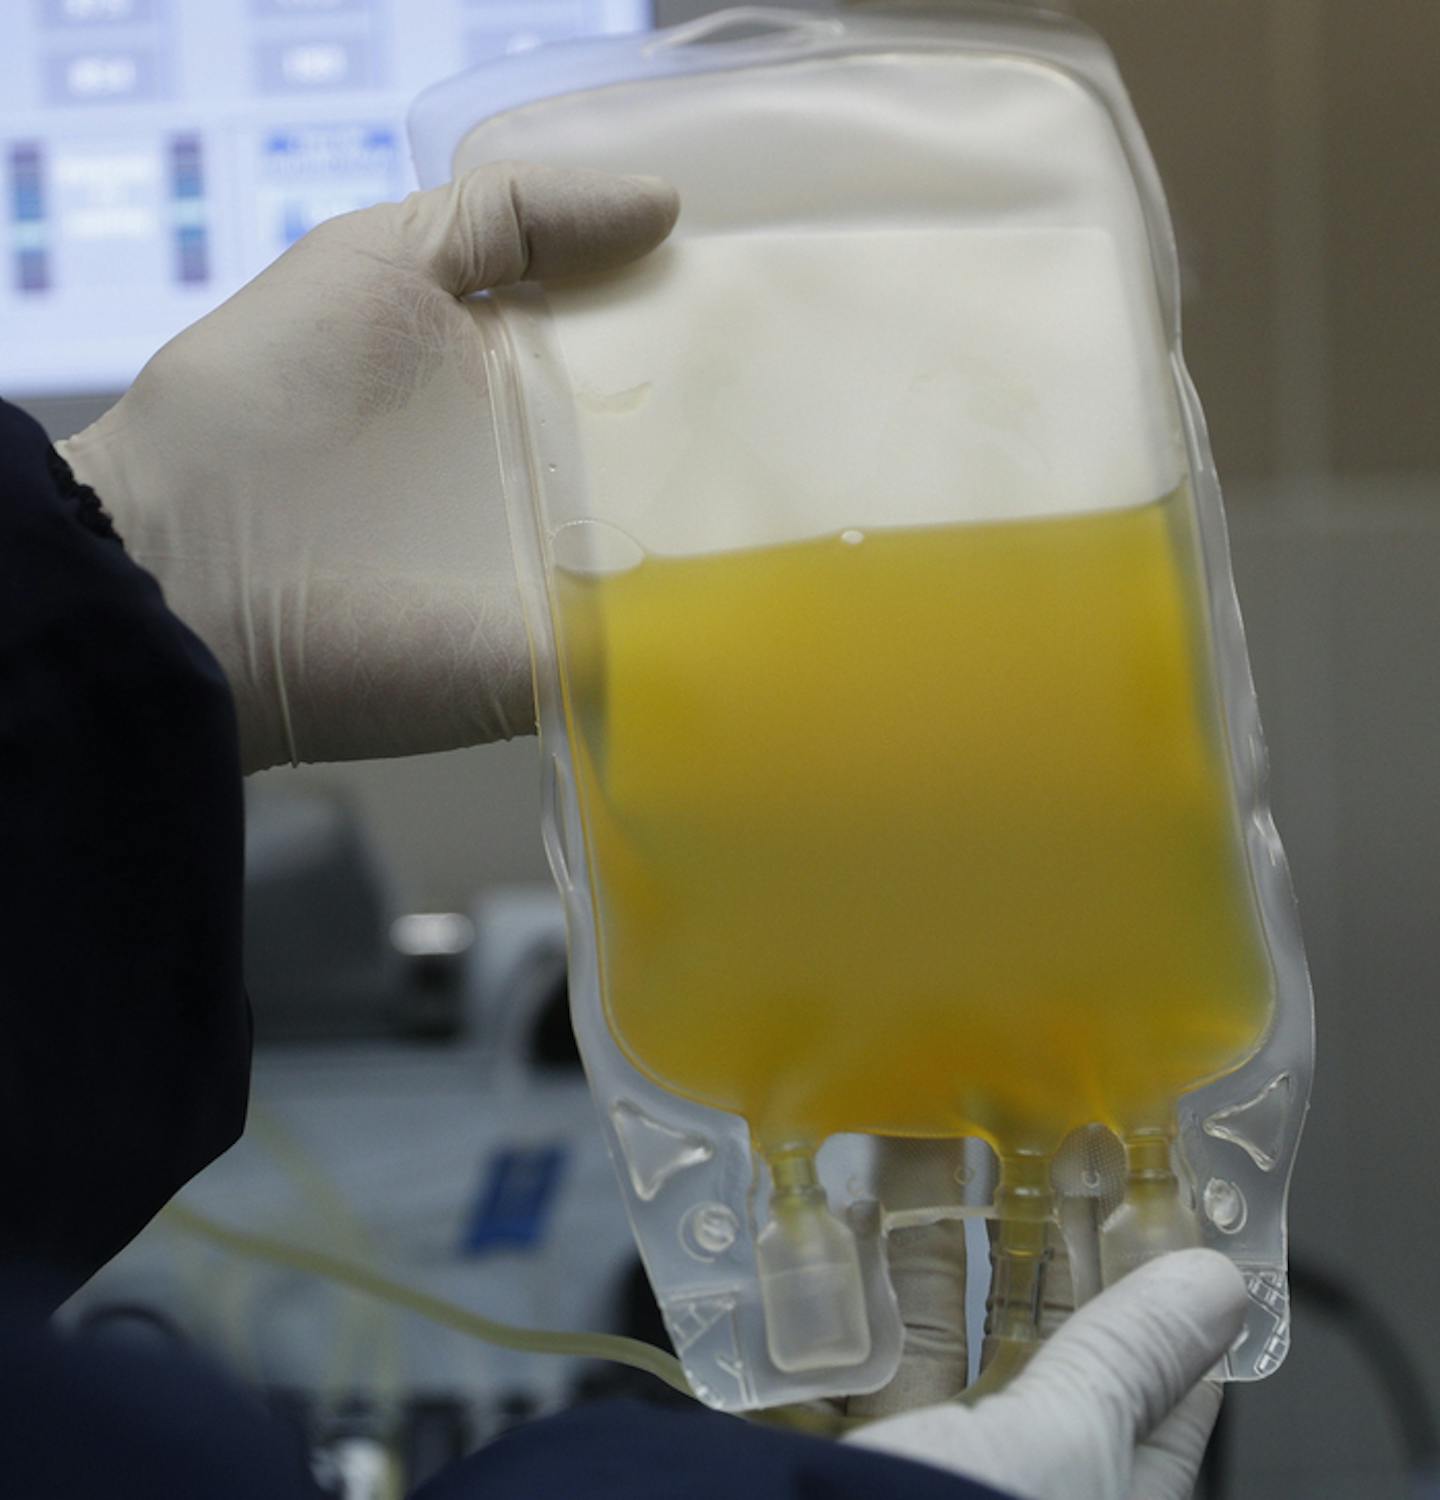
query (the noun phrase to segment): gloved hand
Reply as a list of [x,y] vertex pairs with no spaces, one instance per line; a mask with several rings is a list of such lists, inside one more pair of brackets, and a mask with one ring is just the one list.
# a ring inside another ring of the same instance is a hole
[[609,269],[636,258],[665,238],[679,210],[675,192],[659,181],[529,166],[479,168],[453,185],[327,221],[238,293],[159,351],[113,410],[59,448],[80,479],[99,492],[132,556],[158,578],[170,605],[210,647],[228,675],[238,706],[243,766],[414,753],[508,737],[534,727],[530,664],[497,468],[482,350],[466,295],[506,283]]
[[1026,1500],[1187,1500],[1220,1402],[1220,1386],[1205,1378],[1240,1331],[1246,1298],[1242,1277],[1228,1261],[1211,1250],[1186,1250],[1170,1253],[1138,1269],[1074,1313],[1007,1388],[969,1409],[950,1403],[922,1408],[856,1428],[844,1440],[952,1470]]

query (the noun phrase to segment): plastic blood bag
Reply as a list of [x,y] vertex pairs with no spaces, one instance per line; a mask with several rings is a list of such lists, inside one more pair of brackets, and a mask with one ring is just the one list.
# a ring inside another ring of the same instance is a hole
[[[974,16],[948,22],[776,15],[769,34],[727,43],[721,17],[651,38],[589,43],[475,73],[422,99],[411,125],[423,176],[514,157],[664,175],[680,188],[683,216],[670,244],[625,272],[493,297],[481,318],[537,667],[552,860],[569,904],[574,1019],[648,1271],[690,1380],[712,1404],[737,1409],[877,1389],[895,1372],[901,1332],[884,1260],[887,1228],[976,1212],[999,1219],[988,1390],[1034,1348],[1051,1229],[1097,1236],[1087,1250],[1112,1278],[1165,1247],[1204,1241],[1230,1253],[1252,1278],[1252,1320],[1228,1367],[1238,1379],[1269,1373],[1289,1339],[1283,1252],[1284,1189],[1310,1082],[1310,999],[1287,878],[1263,796],[1263,758],[1203,421],[1179,359],[1174,246],[1144,143],[1103,45],[1053,18]],[[922,1205],[888,1203],[874,1167],[876,1140],[984,1141],[998,1163],[993,1192],[957,1178]],[[1055,1165],[1098,1130],[1112,1143],[1105,1173]],[[1087,1193],[1104,1206],[1085,1232],[1063,1205]]]

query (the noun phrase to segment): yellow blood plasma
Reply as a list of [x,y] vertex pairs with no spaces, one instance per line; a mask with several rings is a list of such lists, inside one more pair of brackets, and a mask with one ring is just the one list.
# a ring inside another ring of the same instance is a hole
[[1052,519],[859,532],[748,551],[644,561],[622,574],[559,573],[554,603],[592,885],[599,917],[602,991],[610,1030],[633,1064],[671,1091],[745,1116],[762,1150],[847,1130],[930,1137],[982,1133],[1003,1149],[1051,1150],[1072,1126],[1096,1120],[1123,1132],[1167,1124],[1180,1091],[1235,1067],[1262,1039],[1273,988],[1245,865],[1213,688],[1188,496],[1183,491],[1147,505]]

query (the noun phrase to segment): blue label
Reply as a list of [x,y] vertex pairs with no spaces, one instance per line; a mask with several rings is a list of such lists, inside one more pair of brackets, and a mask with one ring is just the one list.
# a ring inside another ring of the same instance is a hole
[[493,1153],[482,1170],[479,1194],[461,1235],[459,1254],[471,1256],[502,1248],[533,1248],[542,1241],[548,1217],[556,1197],[565,1166],[567,1148],[559,1143],[541,1146],[508,1146]]

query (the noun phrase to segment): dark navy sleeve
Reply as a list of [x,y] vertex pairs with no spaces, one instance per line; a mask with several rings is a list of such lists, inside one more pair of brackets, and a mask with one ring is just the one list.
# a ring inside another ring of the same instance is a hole
[[[258,1401],[188,1355],[102,1348],[81,1351],[34,1329],[4,1343],[7,1357],[0,1365],[0,1471],[5,1475],[4,1493],[31,1500],[190,1500],[322,1500],[297,1443],[266,1415]],[[412,1500],[878,1500],[1005,1500],[997,1491],[928,1466],[699,1410],[693,1412],[626,1401],[596,1404],[523,1425],[447,1469],[415,1493]]]
[[517,1428],[421,1488],[414,1500],[525,1500],[531,1497],[574,1497],[579,1500],[823,1500],[1002,1500],[999,1492],[932,1467],[822,1439],[768,1428],[709,1411],[659,1408],[625,1400],[588,1406]]
[[0,1494],[11,1500],[325,1500],[312,1478],[301,1445],[270,1417],[260,1402],[194,1355],[169,1347],[141,1350],[90,1337],[60,1338],[5,1298],[6,1287],[0,1280]]
[[243,1127],[250,1055],[250,1019],[241,979],[242,785],[233,704],[222,672],[202,643],[167,609],[155,580],[129,559],[94,496],[78,485],[35,421],[0,401],[0,856],[4,865],[0,929],[0,1271],[46,1279],[52,1303],[67,1295],[131,1239],[181,1185],[235,1141]]

